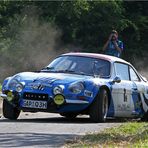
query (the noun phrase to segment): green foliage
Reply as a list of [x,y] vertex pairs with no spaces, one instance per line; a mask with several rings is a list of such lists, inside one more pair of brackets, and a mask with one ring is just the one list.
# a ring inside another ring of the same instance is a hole
[[106,129],[105,131],[95,134],[88,134],[82,137],[81,139],[74,141],[67,145],[67,147],[101,147],[137,147],[141,146],[146,147],[148,146],[148,124],[146,123],[129,122],[129,123],[122,124],[121,126],[113,128]]
[[[148,56],[147,51],[148,46],[147,42],[148,26],[148,8],[147,10],[148,3],[147,1],[143,2],[125,1],[89,1],[85,0],[65,1],[32,1],[13,1],[5,0],[0,2],[0,54],[3,56],[0,58],[1,66],[5,68],[6,63],[11,63],[13,66],[16,65],[16,69],[12,72],[14,73],[20,70],[21,65],[20,61],[20,65],[16,64],[18,57],[22,57],[24,54],[24,49],[21,44],[21,39],[20,34],[24,25],[29,27],[29,24],[25,24],[30,17],[36,13],[37,22],[41,25],[46,22],[48,25],[53,24],[61,30],[62,34],[61,38],[62,44],[70,44],[75,46],[80,47],[87,52],[96,52],[101,53],[101,49],[108,37],[112,29],[116,29],[119,33],[119,37],[123,40],[125,47],[122,57],[130,62],[135,63],[135,57],[143,57],[145,64]],[[36,12],[33,14],[35,8]],[[1,75],[0,79],[3,77]]]
[[62,38],[65,43],[74,43],[79,45],[83,45],[83,47],[88,48],[98,48],[99,46],[103,46],[103,42],[108,36],[108,35],[112,29],[113,28],[119,28],[120,24],[116,22],[120,22],[120,19],[122,19],[122,12],[123,10],[120,2],[113,1],[109,2],[103,1],[72,1],[70,2],[61,2],[61,4],[56,16],[55,19],[56,24],[63,30],[63,38]]

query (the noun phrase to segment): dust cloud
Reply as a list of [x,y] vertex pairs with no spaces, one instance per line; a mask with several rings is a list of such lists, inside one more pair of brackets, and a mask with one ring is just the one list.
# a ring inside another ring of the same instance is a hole
[[12,75],[18,72],[25,71],[30,71],[39,70],[47,65],[54,58],[58,55],[65,52],[68,52],[68,49],[64,49],[60,46],[61,42],[60,40],[62,33],[60,29],[55,25],[51,23],[48,23],[39,19],[39,15],[37,14],[41,13],[34,7],[28,7],[25,9],[23,9],[21,14],[14,17],[14,19],[10,24],[10,32],[14,33],[15,35],[11,46],[10,47],[7,55],[2,55],[1,57],[1,61],[2,61],[0,65],[1,73],[0,78],[1,80],[8,76]]
[[132,63],[135,68],[136,66],[136,68],[140,74],[144,77],[148,79],[148,66],[147,62],[148,54],[146,51],[144,54],[143,52],[143,56],[139,58],[136,56],[133,57],[133,63]]
[[[15,16],[14,19],[10,21],[10,28],[9,32],[13,37],[12,41],[10,45],[8,44],[10,46],[5,53],[2,52],[0,60],[0,81],[2,82],[4,78],[5,78],[19,72],[26,71],[34,71],[39,70],[46,66],[53,59],[57,56],[63,53],[73,51],[85,51],[81,47],[77,47],[73,45],[62,45],[61,39],[62,33],[62,31],[53,23],[48,23],[40,18],[39,17],[41,12],[38,8],[31,6],[29,6],[22,10],[22,11],[19,15]],[[133,65],[137,67],[138,71],[145,77],[148,79],[148,72],[147,61],[147,57],[141,61],[142,60],[134,58],[136,59]]]

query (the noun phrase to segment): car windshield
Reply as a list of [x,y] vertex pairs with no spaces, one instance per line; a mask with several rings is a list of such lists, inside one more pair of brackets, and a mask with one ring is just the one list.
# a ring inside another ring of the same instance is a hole
[[87,57],[77,56],[60,56],[54,60],[46,67],[42,69],[42,72],[56,72],[71,73],[83,75],[97,76],[106,78],[110,77],[110,62],[108,61],[96,58]]

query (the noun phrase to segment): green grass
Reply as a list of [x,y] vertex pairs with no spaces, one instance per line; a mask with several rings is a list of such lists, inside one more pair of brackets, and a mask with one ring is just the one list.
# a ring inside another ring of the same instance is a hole
[[118,127],[112,128],[107,129],[102,132],[95,134],[90,134],[86,135],[81,138],[75,140],[66,144],[66,147],[80,147],[87,148],[91,147],[98,148],[96,147],[111,148],[121,148],[119,147],[126,148],[135,148],[148,148],[148,123],[142,122],[127,122],[129,123],[125,123]]

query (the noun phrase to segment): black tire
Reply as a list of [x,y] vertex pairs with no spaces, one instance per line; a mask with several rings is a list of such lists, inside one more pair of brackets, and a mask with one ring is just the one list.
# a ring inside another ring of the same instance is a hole
[[106,90],[105,89],[101,89],[99,93],[96,97],[92,104],[91,104],[89,112],[90,118],[93,122],[105,122],[106,120],[106,118],[108,110],[108,105],[109,101],[108,98],[108,94]]
[[19,110],[11,104],[6,100],[3,100],[3,115],[4,117],[12,120],[16,120],[18,117],[20,113],[20,110]]
[[148,110],[141,119],[141,121],[148,121]]
[[75,119],[77,116],[77,114],[75,113],[60,113],[60,115],[68,119]]

